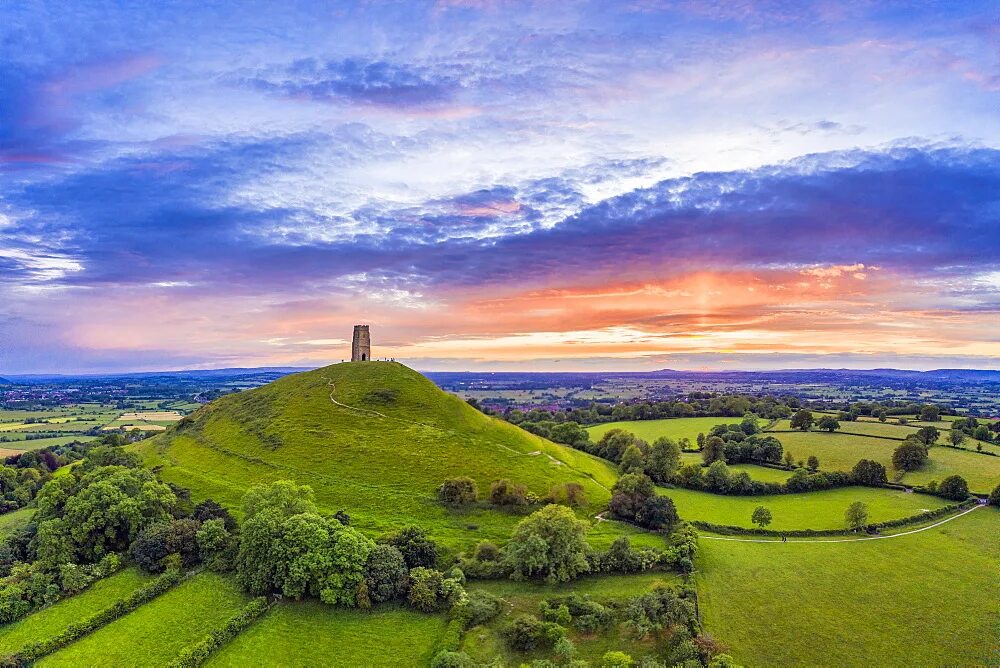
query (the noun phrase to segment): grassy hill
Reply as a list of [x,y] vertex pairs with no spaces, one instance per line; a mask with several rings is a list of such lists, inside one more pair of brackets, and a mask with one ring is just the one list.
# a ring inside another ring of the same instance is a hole
[[190,488],[196,500],[209,497],[236,509],[245,490],[254,484],[285,478],[313,486],[322,510],[346,509],[357,526],[370,531],[389,531],[407,523],[420,523],[443,542],[464,544],[484,538],[505,538],[518,517],[483,509],[455,511],[442,507],[435,499],[436,488],[447,478],[465,474],[478,482],[481,497],[495,478],[510,478],[542,496],[555,484],[576,481],[585,487],[590,515],[604,507],[617,474],[609,463],[541,438],[475,410],[457,397],[444,392],[422,375],[396,362],[341,363],[285,377],[260,388],[222,398],[204,407],[168,431],[136,446],[149,466],[158,467],[163,479]]

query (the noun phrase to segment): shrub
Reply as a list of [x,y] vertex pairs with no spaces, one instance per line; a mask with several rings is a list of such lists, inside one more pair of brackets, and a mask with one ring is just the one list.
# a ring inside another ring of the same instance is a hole
[[388,538],[387,542],[400,551],[408,568],[415,568],[420,567],[431,568],[436,565],[438,557],[438,549],[436,543],[427,536],[422,528],[415,526],[408,526]]
[[626,653],[621,651],[608,651],[603,656],[600,663],[601,668],[629,668],[635,664],[632,657]]
[[989,505],[996,507],[1000,507],[1000,483],[992,491],[988,498]]
[[572,507],[579,507],[586,504],[586,497],[584,487],[579,483],[573,482],[569,482],[552,486],[546,501],[551,503],[555,503]]
[[365,568],[365,581],[367,588],[367,595],[373,603],[380,603],[394,599],[405,594],[408,581],[408,570],[402,554],[397,548],[391,545],[382,544],[376,546],[369,555]]
[[885,467],[879,463],[871,460],[861,459],[854,467],[852,471],[852,477],[858,484],[868,486],[879,486],[888,482],[887,473]]
[[493,482],[490,487],[489,500],[492,505],[504,507],[521,507],[529,505],[529,493],[527,489],[524,485],[514,483],[507,479],[501,479]]
[[422,567],[416,567],[409,572],[410,584],[408,600],[411,605],[419,610],[426,612],[433,612],[443,607],[452,605],[459,601],[464,595],[464,589],[459,581],[453,578],[447,578],[439,571]]
[[209,569],[220,572],[228,571],[234,569],[238,540],[225,527],[225,520],[221,518],[205,519],[196,535],[199,558]]
[[609,506],[610,511],[618,518],[633,521],[644,503],[655,494],[653,483],[648,477],[640,473],[622,475],[611,489],[612,496]]
[[247,628],[266,612],[270,607],[266,598],[259,597],[254,599],[240,610],[238,614],[227,620],[225,624],[212,630],[197,643],[181,650],[176,658],[169,664],[170,668],[194,668],[203,664],[213,652],[234,638]]
[[893,466],[896,470],[903,471],[913,471],[922,467],[926,462],[928,458],[927,448],[924,444],[912,436],[909,436],[894,450],[892,458]]
[[560,638],[565,637],[565,629],[560,625],[550,622],[543,622],[530,615],[520,615],[501,629],[501,635],[512,650],[526,652],[541,648],[552,648]]
[[479,665],[467,654],[461,652],[442,650],[435,655],[431,662],[431,668],[475,668]]
[[465,477],[459,477],[447,480],[438,488],[438,499],[444,503],[451,505],[467,505],[475,502],[478,494],[476,484],[471,478]]
[[589,525],[577,519],[573,512],[566,507],[552,504],[545,507],[521,521],[515,528],[510,542],[505,546],[503,558],[504,563],[516,579],[534,577],[544,578],[547,582],[560,582],[567,581],[589,570],[589,564],[586,557],[588,550],[585,536]]
[[500,557],[500,551],[496,544],[485,540],[479,542],[476,546],[474,554],[474,558],[478,561],[482,562],[497,561]]
[[966,480],[960,476],[956,475],[945,477],[938,486],[937,493],[941,497],[958,501],[965,500],[969,495],[969,490]]

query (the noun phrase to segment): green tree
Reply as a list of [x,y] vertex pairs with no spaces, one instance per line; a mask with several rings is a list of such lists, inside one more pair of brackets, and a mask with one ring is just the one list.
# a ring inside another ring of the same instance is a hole
[[504,549],[503,560],[515,579],[528,578],[543,578],[548,582],[565,582],[589,571],[586,537],[588,524],[577,519],[573,512],[566,507],[552,504],[545,507],[521,521],[515,528],[511,540]]
[[627,447],[622,456],[619,465],[619,472],[626,473],[643,472],[645,468],[645,458],[642,452],[636,444],[632,444]]
[[653,442],[646,459],[646,474],[653,480],[657,482],[667,482],[676,472],[680,463],[681,450],[677,443],[667,437],[660,437]]
[[221,572],[231,570],[234,564],[238,542],[234,536],[227,530],[224,519],[220,518],[205,519],[196,535],[199,558],[209,569]]
[[884,409],[878,410],[877,416],[880,423],[884,423],[887,422],[888,412]]
[[201,526],[196,520],[186,519],[170,519],[172,520],[155,523],[143,530],[131,545],[130,554],[140,568],[148,572],[158,573],[165,570],[165,558],[170,555],[179,555],[183,567],[191,567],[199,561],[197,534]]
[[991,492],[988,498],[988,504],[995,507],[1000,507],[1000,483]]
[[724,460],[717,460],[710,465],[705,476],[706,483],[709,489],[716,492],[723,493],[728,492],[730,476],[728,467]]
[[807,463],[809,470],[814,472],[818,469],[820,464],[819,460],[814,454],[808,457]]
[[840,424],[837,419],[829,415],[823,415],[816,424],[818,429],[825,430],[831,433],[840,428]]
[[849,528],[856,530],[863,528],[867,524],[869,515],[867,506],[863,502],[857,501],[851,504],[845,512],[845,521]]
[[609,506],[611,513],[623,519],[633,520],[648,498],[652,497],[655,493],[654,486],[651,480],[643,474],[627,474],[620,477],[611,490],[612,496]]
[[921,441],[912,436],[908,436],[894,451],[892,457],[893,466],[896,470],[905,471],[915,471],[922,467],[926,462],[928,458],[927,448]]
[[871,460],[861,459],[854,467],[852,471],[852,475],[855,481],[860,485],[873,486],[877,486],[888,482],[886,469],[882,464]]
[[701,452],[703,461],[707,465],[724,458],[725,443],[722,438],[715,436],[711,436],[706,439]]
[[936,422],[940,420],[940,410],[937,406],[931,405],[926,405],[921,408],[919,419],[926,422]]
[[438,557],[438,549],[436,543],[428,537],[423,529],[417,526],[407,526],[388,538],[387,542],[400,551],[408,568],[414,568],[421,567],[432,568],[436,565]]
[[945,478],[939,485],[937,491],[938,495],[952,500],[963,501],[969,497],[969,490],[966,480],[960,476],[956,475],[952,475]]
[[773,519],[771,511],[767,508],[763,506],[757,506],[752,514],[752,522],[762,529],[769,525]]
[[949,439],[952,445],[956,446],[960,446],[966,439],[966,435],[962,430],[953,428],[949,432]]
[[793,467],[795,460],[793,454],[789,451],[785,451],[784,456],[784,462],[787,467]]
[[924,445],[929,446],[933,445],[939,437],[940,433],[938,429],[934,427],[928,426],[927,427],[923,427],[918,430],[915,435]]
[[475,502],[478,494],[475,481],[468,477],[463,476],[446,480],[442,484],[438,489],[438,497],[441,502],[451,505],[467,505]]
[[396,548],[390,545],[383,544],[375,546],[369,554],[365,569],[365,579],[370,599],[374,603],[379,603],[391,600],[403,594],[406,590],[408,571],[402,553]]
[[803,431],[808,431],[814,423],[813,415],[809,410],[801,409],[792,416],[790,425],[792,429],[799,429]]
[[289,516],[301,513],[316,513],[315,494],[311,487],[298,485],[291,480],[280,480],[273,483],[255,485],[246,492],[243,499],[243,510],[244,520],[249,520],[263,510],[278,512],[281,516]]

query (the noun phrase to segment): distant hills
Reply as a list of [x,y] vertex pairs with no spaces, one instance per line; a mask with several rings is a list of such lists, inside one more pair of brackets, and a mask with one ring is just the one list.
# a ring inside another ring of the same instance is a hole
[[340,363],[284,377],[256,389],[225,396],[201,408],[169,431],[134,446],[165,480],[189,488],[197,501],[209,497],[236,510],[245,491],[255,484],[286,478],[314,487],[319,506],[328,513],[345,508],[359,527],[379,532],[414,523],[432,527],[434,535],[464,544],[483,538],[499,539],[506,536],[518,516],[484,509],[463,511],[459,517],[436,501],[436,489],[447,477],[468,476],[475,480],[484,498],[492,481],[505,477],[523,485],[542,498],[555,485],[574,481],[583,485],[591,515],[607,504],[617,474],[609,463],[568,447],[557,445],[476,410],[457,397],[443,391],[421,374],[395,362]]

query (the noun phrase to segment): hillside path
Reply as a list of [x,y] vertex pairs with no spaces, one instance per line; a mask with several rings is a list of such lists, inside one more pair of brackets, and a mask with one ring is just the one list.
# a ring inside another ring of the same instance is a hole
[[[790,538],[783,544],[800,543],[837,543],[892,539],[914,534],[929,530],[944,524],[979,509],[983,505],[977,505],[936,523],[917,529],[901,533],[882,536],[872,536],[855,538],[835,539],[798,539]],[[718,540],[736,542],[763,543],[782,543],[781,538],[769,539],[755,539],[718,536],[711,536],[699,534],[699,539]]]

